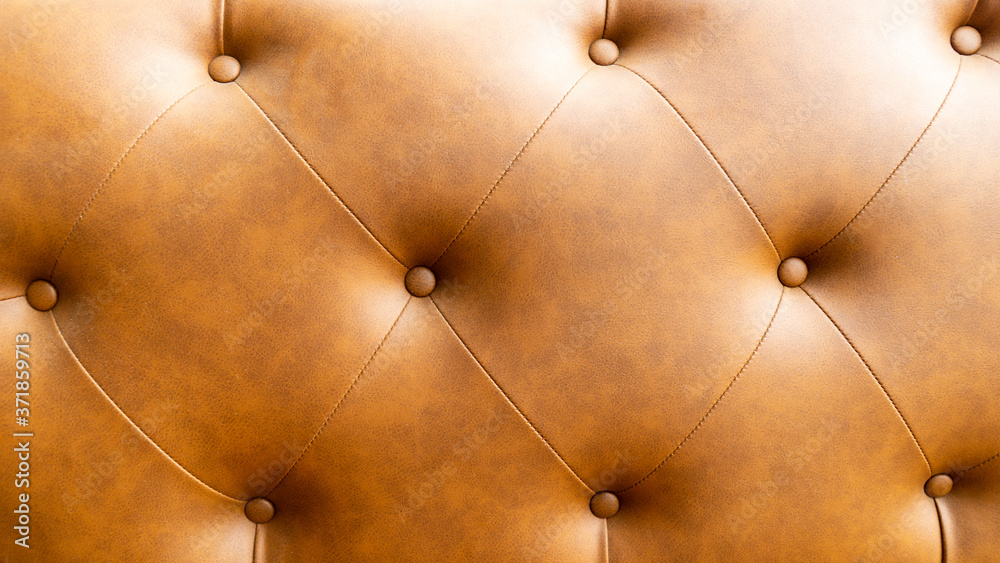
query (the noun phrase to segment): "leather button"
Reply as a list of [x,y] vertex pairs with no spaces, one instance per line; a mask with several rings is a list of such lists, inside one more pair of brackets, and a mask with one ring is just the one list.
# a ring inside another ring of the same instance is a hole
[[263,524],[269,522],[273,517],[275,512],[275,508],[272,502],[265,498],[253,498],[245,504],[245,514],[249,520],[257,524]]
[[932,498],[939,498],[945,496],[952,490],[953,484],[952,478],[946,474],[938,474],[931,477],[925,484],[924,489],[926,494]]
[[951,43],[955,51],[963,55],[971,55],[976,53],[981,46],[982,42],[981,36],[977,29],[970,26],[961,26],[954,31],[951,37]]
[[49,281],[43,280],[37,280],[30,283],[26,291],[26,298],[30,306],[39,311],[47,311],[53,308],[57,304],[58,295],[55,287]]
[[590,501],[590,507],[593,514],[599,518],[608,518],[615,515],[618,511],[620,506],[619,500],[615,494],[609,491],[602,491],[595,494]]
[[241,70],[241,66],[238,60],[233,57],[226,55],[221,55],[214,58],[210,63],[208,68],[210,77],[217,82],[224,83],[228,83],[234,81],[239,75]]
[[422,266],[418,266],[409,270],[405,277],[405,287],[411,294],[417,297],[424,297],[430,294],[434,289],[436,285],[436,278],[433,272],[428,268]]
[[801,258],[795,257],[791,257],[784,260],[780,265],[778,271],[778,278],[781,283],[788,287],[796,287],[802,284],[806,280],[808,273],[808,268],[805,262]]
[[619,50],[616,44],[612,41],[607,39],[602,38],[593,42],[589,49],[589,55],[593,62],[602,66],[607,66],[615,63],[619,55]]

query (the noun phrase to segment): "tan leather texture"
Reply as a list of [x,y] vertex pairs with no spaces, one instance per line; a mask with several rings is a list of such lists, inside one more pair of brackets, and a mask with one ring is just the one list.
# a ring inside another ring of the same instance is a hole
[[0,6],[0,401],[0,561],[301,562],[330,561],[844,561],[959,562],[1000,559],[1000,0],[204,0],[5,0]]

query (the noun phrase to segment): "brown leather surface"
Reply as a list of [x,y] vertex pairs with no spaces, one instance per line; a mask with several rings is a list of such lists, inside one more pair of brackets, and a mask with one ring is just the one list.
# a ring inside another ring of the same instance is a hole
[[[758,1],[552,0],[12,1],[0,5],[0,335],[7,374],[0,383],[0,426],[7,432],[0,467],[0,561],[990,561],[1000,553],[1000,218],[1000,0]],[[19,519],[30,522],[29,549],[17,544]]]

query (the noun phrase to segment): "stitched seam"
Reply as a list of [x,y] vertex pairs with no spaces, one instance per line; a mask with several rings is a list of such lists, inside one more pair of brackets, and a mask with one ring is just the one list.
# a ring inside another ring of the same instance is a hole
[[714,162],[722,172],[727,180],[738,194],[744,203],[750,211],[779,259],[783,258],[782,257],[775,244],[762,222],[761,218],[737,185],[726,168],[700,135],[692,126],[679,110],[674,105],[660,89],[642,75],[633,69],[620,63],[616,63],[621,67],[626,69],[639,78],[660,95],[660,96],[694,136],[711,157]]
[[969,24],[969,22],[972,18],[980,1],[981,0],[975,0],[970,4],[972,4],[968,11],[967,15],[962,21],[961,26],[965,26]]
[[564,101],[575,88],[592,69],[586,71],[569,89],[530,136],[506,167],[497,180],[480,202],[475,209],[472,214],[459,231],[451,240],[431,265],[435,265],[444,255],[467,228],[492,194],[500,184],[514,165],[524,153],[528,146],[549,120]]
[[610,563],[610,553],[609,540],[608,523],[608,519],[603,519],[604,523],[604,557],[605,563]]
[[695,433],[704,423],[717,406],[728,393],[735,384],[751,361],[755,356],[773,324],[783,299],[785,288],[783,287],[777,304],[770,320],[762,335],[756,344],[750,355],[720,395],[713,403],[705,414],[696,425],[674,449],[653,470],[633,484],[617,492],[623,493],[639,485],[650,477],[664,465]]
[[205,82],[197,86],[186,93],[179,98],[156,117],[136,138],[117,161],[88,200],[78,216],[57,255],[49,275],[50,280],[54,275],[55,271],[59,261],[72,235],[76,230],[82,219],[99,193],[105,186],[124,160],[137,145],[140,141],[163,116],[190,94],[209,83]]
[[960,58],[958,69],[952,83],[940,105],[932,117],[930,121],[920,134],[916,140],[903,157],[878,188],[853,217],[849,220],[846,225],[825,243],[815,250],[807,255],[806,258],[821,251],[825,247],[830,244],[846,231],[849,226],[861,215],[875,198],[897,173],[897,172],[907,160],[934,123],[939,115],[950,95],[957,81],[961,68],[962,62]]
[[1000,457],[1000,452],[978,464],[967,469],[961,472],[963,474],[978,468]]
[[219,51],[220,55],[225,54],[224,33],[225,0],[220,0],[219,15],[219,26],[218,30],[219,42]]
[[394,254],[375,236],[373,232],[354,212],[333,189],[329,184],[318,172],[286,135],[262,108],[257,102],[239,83],[235,83],[271,125],[316,178],[322,183],[338,202],[378,245],[388,254],[401,265],[405,268],[408,267]]
[[397,316],[395,320],[350,384],[348,388],[334,406],[330,413],[320,427],[309,441],[303,450],[281,477],[268,491],[264,496],[270,495],[281,483],[284,479],[292,470],[308,450],[327,425],[342,404],[350,394],[365,371],[381,349],[398,323],[413,297],[410,296]]
[[260,524],[255,524],[255,532],[253,540],[252,556],[251,563],[256,563],[257,559],[256,554],[258,553],[256,552],[258,533],[259,535]]
[[431,301],[433,302],[438,313],[468,353],[491,382],[518,414],[528,425],[535,434],[556,457],[563,466],[592,494],[595,492],[582,479],[569,465],[566,461],[554,448],[551,444],[540,432],[534,424],[533,424],[488,371],[480,360],[471,350],[441,310],[435,300],[431,296]]
[[79,359],[66,340],[62,331],[54,315],[50,312],[53,324],[56,328],[58,334],[66,349],[70,354],[82,370],[101,393],[129,423],[161,453],[169,459],[184,473],[209,490],[227,499],[242,503],[240,500],[225,494],[209,485],[200,479],[185,468],[159,445],[135,423],[93,377]]
[[800,285],[800,288],[810,298],[829,320],[852,349],[857,357],[860,359],[866,369],[878,385],[905,426],[911,438],[921,454],[930,474],[934,474],[930,462],[924,450],[917,439],[910,425],[897,406],[895,401],[871,367],[867,361],[844,331],[840,326],[810,292]]
[[10,297],[0,299],[0,303],[6,301],[23,297],[26,297],[26,294],[20,294],[22,295],[17,295]]
[[997,60],[987,55],[979,53],[977,53],[978,55],[983,57],[994,62],[998,64],[1000,64],[1000,61]]
[[939,528],[941,540],[941,562],[944,563],[947,561],[946,548],[946,544],[944,524],[938,500],[936,498],[931,500],[933,500],[939,524]]
[[602,38],[606,37],[608,21],[610,8],[610,0],[606,0],[605,11],[604,24],[602,32]]

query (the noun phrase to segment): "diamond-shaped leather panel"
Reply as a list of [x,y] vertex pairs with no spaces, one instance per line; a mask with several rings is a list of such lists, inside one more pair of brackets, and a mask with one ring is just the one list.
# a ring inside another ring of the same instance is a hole
[[0,424],[8,436],[0,460],[0,557],[5,561],[988,561],[1000,551],[1000,327],[1000,204],[1000,0],[845,0],[840,2],[591,0],[36,1],[14,0],[0,6],[0,336],[5,359]]

